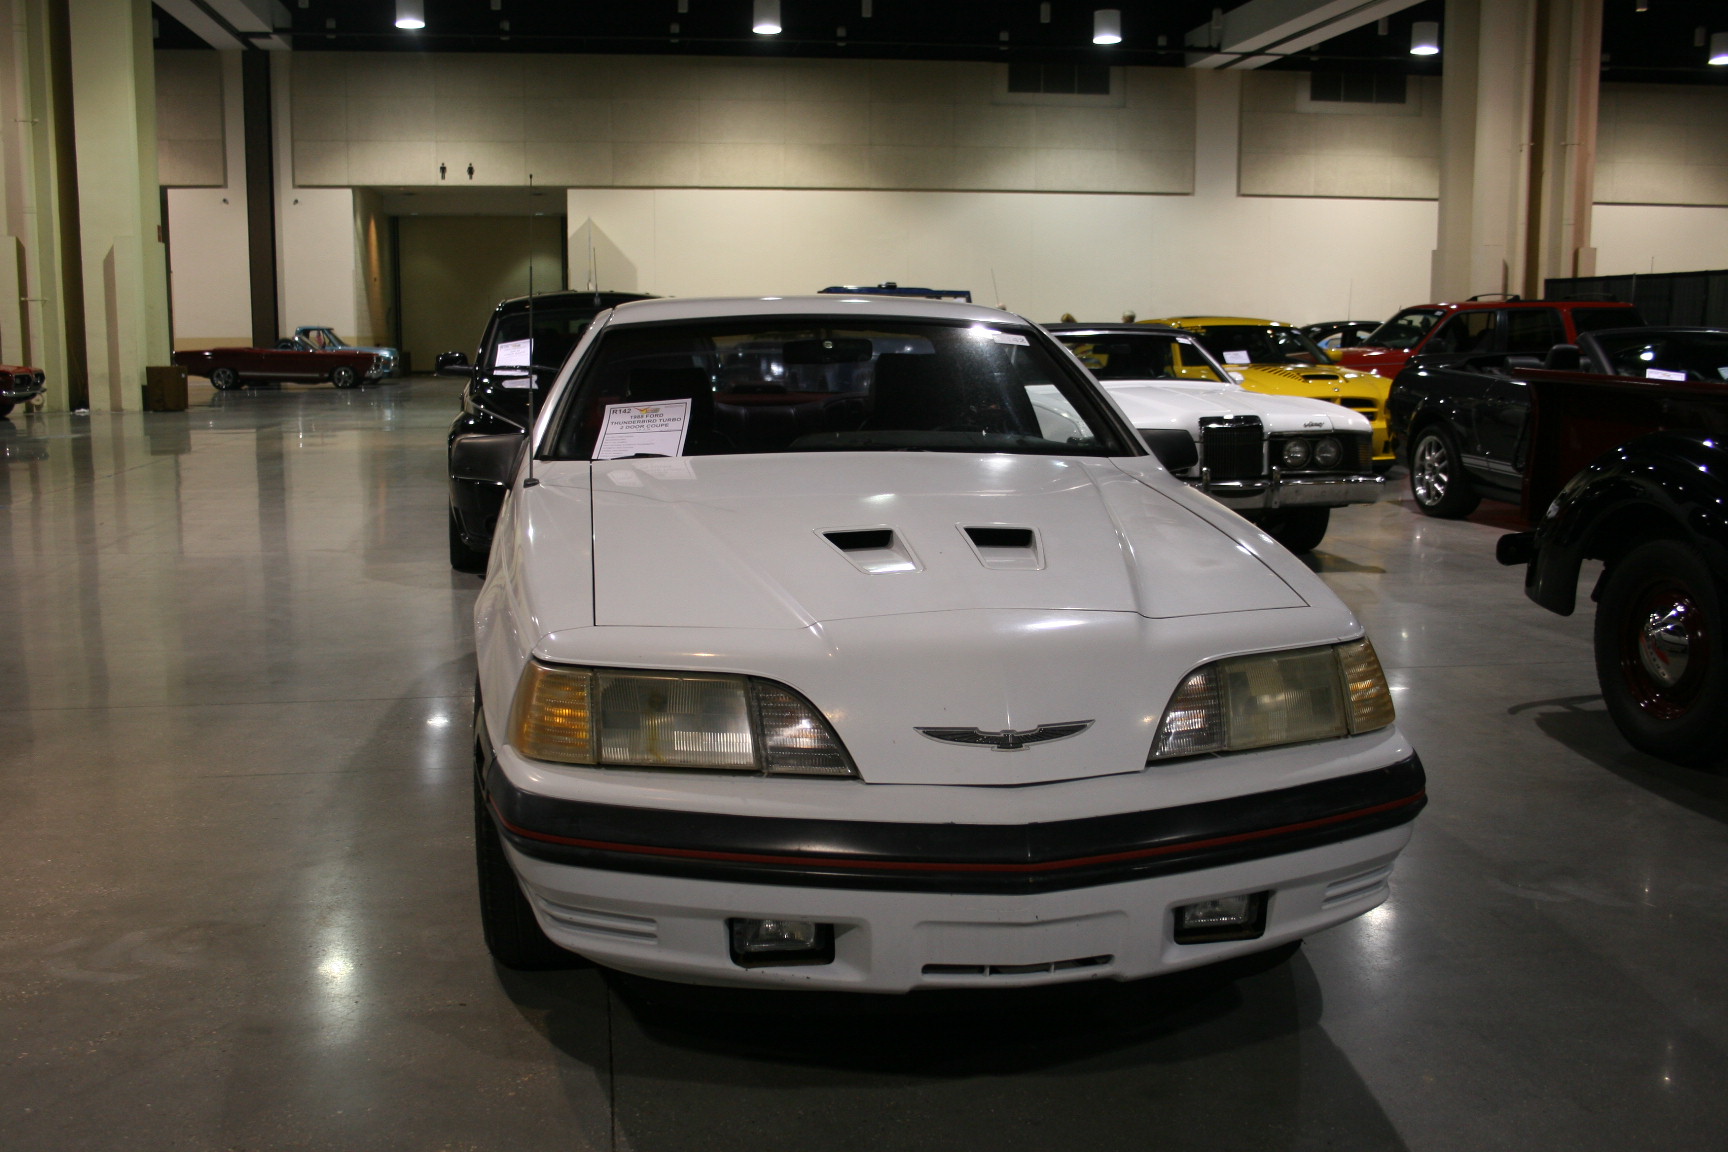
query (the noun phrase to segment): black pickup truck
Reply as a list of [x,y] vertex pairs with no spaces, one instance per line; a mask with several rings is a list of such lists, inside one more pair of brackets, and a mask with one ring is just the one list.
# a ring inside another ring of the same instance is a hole
[[[1582,562],[1599,559],[1605,566],[1591,594],[1596,603],[1594,648],[1597,676],[1608,712],[1628,742],[1644,752],[1682,764],[1709,765],[1728,761],[1728,384],[1707,382],[1713,373],[1728,374],[1728,357],[1687,367],[1685,380],[1555,371],[1526,375],[1522,504],[1535,530],[1501,537],[1497,551],[1501,563],[1526,566],[1525,591],[1536,604],[1565,616],[1574,612]],[[1652,341],[1656,371],[1678,374],[1680,359]]]
[[1562,393],[1575,382],[1643,387],[1687,384],[1728,386],[1728,329],[1639,327],[1582,333],[1577,344],[1557,344],[1545,356],[1491,355],[1438,355],[1417,357],[1397,376],[1388,399],[1388,424],[1395,449],[1409,466],[1411,495],[1418,509],[1431,517],[1456,518],[1469,515],[1483,498],[1519,503],[1532,448],[1529,420],[1534,389],[1549,384]]

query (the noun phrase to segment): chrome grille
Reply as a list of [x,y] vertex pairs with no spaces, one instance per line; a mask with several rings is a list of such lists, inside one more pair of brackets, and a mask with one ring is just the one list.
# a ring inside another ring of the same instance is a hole
[[1202,464],[1211,480],[1236,480],[1261,478],[1266,474],[1264,433],[1262,421],[1256,416],[1236,416],[1232,417],[1205,417],[1201,419]]

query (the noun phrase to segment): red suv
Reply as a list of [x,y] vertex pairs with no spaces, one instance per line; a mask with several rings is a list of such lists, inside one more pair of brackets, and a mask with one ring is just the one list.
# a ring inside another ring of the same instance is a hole
[[1404,309],[1369,335],[1360,345],[1342,349],[1337,361],[1350,369],[1372,372],[1393,379],[1413,355],[1433,353],[1476,354],[1545,354],[1554,344],[1575,343],[1579,333],[1614,328],[1641,326],[1645,323],[1633,305],[1610,301],[1524,300],[1515,296],[1490,300],[1475,296],[1462,303],[1437,303]]

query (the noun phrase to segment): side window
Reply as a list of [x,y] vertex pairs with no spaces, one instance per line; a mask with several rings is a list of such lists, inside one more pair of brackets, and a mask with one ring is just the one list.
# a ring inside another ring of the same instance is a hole
[[1420,350],[1423,354],[1434,353],[1471,354],[1495,351],[1499,311],[1486,309],[1456,313],[1437,328]]
[[1636,309],[1630,308],[1574,308],[1571,314],[1574,327],[1579,334],[1609,329],[1643,326],[1644,321]]
[[1567,342],[1564,326],[1558,309],[1545,308],[1506,309],[1506,350],[1511,353],[1545,353],[1556,344]]

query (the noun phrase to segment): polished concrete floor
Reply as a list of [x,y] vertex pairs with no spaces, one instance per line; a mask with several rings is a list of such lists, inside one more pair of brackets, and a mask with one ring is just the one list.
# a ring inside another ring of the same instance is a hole
[[1432,796],[1386,906],[1261,973],[993,998],[768,1000],[611,979],[594,970],[520,976],[493,968],[480,944],[470,860],[466,727],[472,669],[467,618],[478,582],[446,568],[441,436],[457,400],[453,382],[418,379],[338,393],[324,386],[195,394],[190,413],[0,420],[0,1149],[673,1150],[776,1152],[1121,1149],[1721,1149],[1728,1146],[1728,778],[1670,767],[1629,751],[1604,718],[1590,666],[1588,615],[1563,620],[1536,609],[1491,552],[1510,510],[1490,505],[1470,523],[1429,522],[1396,501],[1343,513],[1315,565],[1366,621],[1396,686],[1403,722],[1428,762]]

